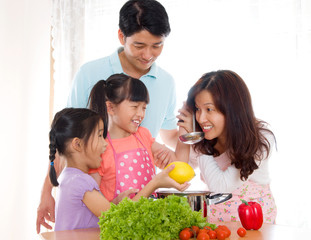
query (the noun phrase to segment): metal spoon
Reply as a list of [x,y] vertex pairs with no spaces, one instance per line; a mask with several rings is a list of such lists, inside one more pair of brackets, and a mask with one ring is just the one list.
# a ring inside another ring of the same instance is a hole
[[199,142],[204,139],[204,133],[202,132],[195,132],[195,114],[193,114],[193,132],[192,132],[179,136],[179,140],[184,143],[187,144],[194,144],[198,142]]

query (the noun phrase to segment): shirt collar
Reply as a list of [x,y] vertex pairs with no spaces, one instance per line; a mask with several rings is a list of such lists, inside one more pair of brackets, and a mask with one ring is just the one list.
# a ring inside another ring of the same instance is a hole
[[[124,48],[123,47],[119,47],[110,57],[111,65],[114,73],[123,73],[125,74],[122,68],[120,60],[118,54],[123,51]],[[153,63],[148,73],[147,73],[140,78],[147,77],[151,77],[156,79],[158,74],[158,66],[155,64],[157,63]]]
[[113,72],[114,73],[124,73],[123,69],[122,68],[118,53],[122,51],[123,49],[123,47],[121,47],[110,56],[110,60]]

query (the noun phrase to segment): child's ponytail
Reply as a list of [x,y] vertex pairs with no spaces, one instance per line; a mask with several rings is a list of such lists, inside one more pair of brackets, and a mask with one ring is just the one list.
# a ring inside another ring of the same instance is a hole
[[50,142],[49,146],[50,152],[49,156],[50,164],[50,169],[49,174],[50,180],[53,186],[58,186],[59,184],[57,180],[57,177],[54,165],[55,156],[57,147],[56,146],[56,139],[54,130],[52,129],[50,132]]
[[106,101],[107,81],[103,80],[100,80],[95,84],[90,93],[88,101],[88,108],[98,113],[104,120],[104,127],[105,125],[104,132],[104,137],[108,136],[107,135],[107,131],[108,121],[108,117],[106,103]]
[[[92,110],[96,112],[101,115],[104,120],[104,125],[108,127],[108,116],[107,112],[106,101],[108,101],[116,105],[117,105],[126,100],[137,102],[145,102],[147,105],[149,102],[149,94],[147,89],[144,83],[140,80],[129,76],[122,73],[112,75],[106,80],[101,80],[96,83],[93,87],[90,93],[87,106]],[[104,138],[107,134],[106,128],[104,130]]]

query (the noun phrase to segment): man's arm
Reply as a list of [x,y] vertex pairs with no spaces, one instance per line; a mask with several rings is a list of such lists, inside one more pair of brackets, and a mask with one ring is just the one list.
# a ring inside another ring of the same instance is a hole
[[51,192],[52,190],[52,185],[49,178],[49,174],[47,174],[46,178],[45,178],[41,193],[41,196],[39,205],[37,209],[37,218],[36,225],[37,233],[40,233],[40,229],[41,225],[48,229],[52,229],[52,226],[47,223],[46,221],[56,222],[55,221],[55,201],[53,197]]
[[160,136],[164,144],[165,144],[173,149],[175,149],[177,144],[179,134],[177,129],[168,130],[164,129],[160,129],[159,134],[160,132]]
[[[46,221],[56,222],[55,221],[55,201],[52,195],[52,189],[53,187],[50,181],[49,175],[50,163],[49,165],[47,174],[45,178],[41,193],[41,196],[39,205],[37,209],[37,218],[36,225],[37,233],[40,233],[40,229],[41,225],[48,229],[52,229],[52,226],[47,223]],[[61,173],[65,165],[65,161],[58,156],[58,154],[56,154],[54,162],[54,166],[56,171],[57,177]]]

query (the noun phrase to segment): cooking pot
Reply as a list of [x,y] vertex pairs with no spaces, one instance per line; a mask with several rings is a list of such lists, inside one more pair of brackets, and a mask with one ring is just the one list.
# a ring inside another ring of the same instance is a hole
[[207,221],[209,218],[209,206],[214,204],[218,204],[226,201],[233,197],[231,193],[213,193],[209,191],[187,191],[182,192],[175,190],[159,190],[155,193],[157,194],[157,198],[164,198],[170,195],[174,194],[174,195],[186,197],[190,206],[193,211],[198,211],[202,210],[202,213],[203,217],[207,217]]

